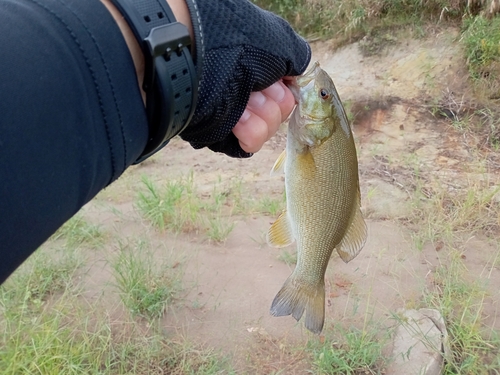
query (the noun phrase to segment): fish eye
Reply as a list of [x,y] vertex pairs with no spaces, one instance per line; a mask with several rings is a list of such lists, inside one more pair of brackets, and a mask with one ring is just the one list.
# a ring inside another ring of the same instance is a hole
[[322,99],[326,100],[330,98],[330,94],[329,93],[326,89],[323,88],[319,90],[319,94]]

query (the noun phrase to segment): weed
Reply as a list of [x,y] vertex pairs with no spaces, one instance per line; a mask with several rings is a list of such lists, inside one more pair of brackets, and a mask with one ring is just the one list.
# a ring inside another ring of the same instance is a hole
[[451,193],[445,187],[427,194],[415,192],[412,204],[415,215],[412,221],[420,227],[415,235],[421,242],[442,240],[451,244],[462,239],[460,234],[492,233],[498,231],[498,217],[500,213],[500,205],[493,200],[500,188],[490,189],[487,181],[469,181],[465,188]]
[[254,236],[249,236],[252,241],[256,244],[259,249],[260,249],[266,246],[267,244],[267,231],[261,231]]
[[348,375],[361,374],[382,374],[386,361],[382,354],[382,349],[385,341],[377,337],[375,330],[369,332],[352,327],[348,329],[338,325],[335,329],[335,340],[332,342],[327,341],[323,344],[317,343],[310,345],[309,349],[313,355],[313,366],[316,374],[344,374]]
[[175,296],[181,289],[181,284],[182,270],[178,262],[158,262],[146,241],[137,241],[137,242],[125,245],[120,243],[118,254],[112,263],[116,284],[121,293],[122,302],[131,311],[132,315],[138,315],[149,319],[161,317],[164,313],[167,306],[172,303]]
[[228,237],[234,228],[235,222],[229,218],[222,217],[219,213],[219,216],[211,218],[208,218],[208,224],[207,235],[210,240],[217,242],[224,242]]
[[249,201],[247,197],[248,194],[246,193],[244,181],[241,177],[234,177],[229,182],[229,186],[227,190],[228,192],[227,196],[230,201],[231,210],[233,214],[247,214]]
[[34,254],[0,287],[0,304],[9,310],[15,310],[19,308],[34,308],[41,307],[49,296],[54,294],[63,292],[72,286],[73,275],[82,263],[82,259],[74,252],[67,251],[63,252],[57,257],[52,254],[52,256],[47,253],[47,249],[41,249]]
[[442,264],[435,273],[433,287],[424,294],[424,302],[426,306],[432,306],[441,312],[445,319],[449,337],[449,342],[452,353],[445,366],[445,374],[485,374],[485,368],[488,364],[485,359],[487,353],[497,353],[494,355],[500,355],[498,351],[499,340],[485,338],[481,323],[482,308],[486,292],[477,280],[471,282],[467,276],[468,272],[462,261],[460,252],[453,250],[448,255],[446,264]]
[[99,226],[88,223],[81,214],[77,214],[68,221],[60,228],[56,232],[51,238],[53,240],[57,240],[62,239],[66,241],[66,247],[73,248],[83,243],[93,247],[97,247],[103,244],[104,240],[104,236],[102,231]]
[[296,251],[289,251],[284,249],[284,250],[281,251],[278,257],[279,260],[282,261],[288,265],[295,265],[297,262],[297,255]]
[[284,195],[281,199],[271,198],[269,196],[265,196],[256,202],[255,209],[257,212],[271,215],[272,216],[276,216],[284,210],[285,204],[285,200]]
[[201,203],[195,192],[192,172],[186,179],[182,179],[178,181],[168,181],[163,188],[159,188],[148,177],[143,177],[142,181],[147,190],[139,193],[139,198],[137,204],[140,211],[151,221],[153,225],[162,230],[167,229],[177,232],[194,230],[198,228],[197,218],[201,208]]
[[500,58],[500,51],[498,47],[500,40],[500,18],[487,19],[481,16],[475,17],[468,17],[464,19],[463,31],[461,39],[465,47],[467,64],[471,73],[472,77],[477,79],[492,74],[497,74],[499,70],[491,68],[499,68],[493,64]]
[[102,358],[105,353],[107,344],[110,339],[110,332],[105,327],[101,327],[96,333],[89,330],[90,317],[82,315],[68,325],[68,318],[63,312],[53,310],[49,313],[45,313],[32,317],[22,313],[10,318],[3,324],[4,328],[0,334],[0,367],[4,375],[13,374],[64,374],[101,373]]
[[494,151],[498,151],[500,148],[500,117],[496,112],[488,108],[484,108],[476,111],[475,115],[479,117],[479,121],[481,130],[486,134],[487,141]]
[[22,312],[0,321],[0,366],[3,375],[34,374],[100,374],[104,375],[121,374],[150,374],[154,375],[167,374],[177,375],[194,374],[232,374],[233,372],[226,359],[213,350],[195,345],[185,340],[168,340],[155,329],[146,330],[136,323],[132,322],[117,323],[111,321],[94,306],[81,306],[76,299],[69,297],[49,309],[33,317]]

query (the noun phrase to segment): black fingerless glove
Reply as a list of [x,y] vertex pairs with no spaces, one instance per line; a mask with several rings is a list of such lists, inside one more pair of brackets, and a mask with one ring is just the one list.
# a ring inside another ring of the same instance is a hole
[[263,10],[246,0],[187,0],[193,22],[197,52],[201,62],[201,79],[196,111],[188,127],[182,132],[181,137],[195,148],[201,148],[207,146],[214,151],[221,152],[233,157],[248,157],[252,155],[242,150],[237,139],[231,131],[240,118],[247,104],[251,92],[263,90],[285,76],[299,75],[306,69],[311,57],[310,48],[306,41],[296,34],[287,22],[272,13]]

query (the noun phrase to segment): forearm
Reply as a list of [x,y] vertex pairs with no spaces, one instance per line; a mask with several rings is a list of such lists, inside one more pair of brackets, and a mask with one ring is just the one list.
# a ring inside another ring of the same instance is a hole
[[148,126],[129,51],[118,28],[104,7],[96,0],[36,0],[1,0],[0,5],[0,47],[3,53],[0,62],[0,283],[58,228],[103,188],[117,178],[142,152],[146,144]]

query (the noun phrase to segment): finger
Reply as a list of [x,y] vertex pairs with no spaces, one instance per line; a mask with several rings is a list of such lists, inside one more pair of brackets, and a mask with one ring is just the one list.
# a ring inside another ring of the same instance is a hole
[[276,133],[280,125],[289,115],[295,104],[295,100],[290,90],[281,82],[277,82],[261,92],[252,92],[247,107],[242,117],[233,130],[233,132],[240,142],[240,146],[247,152],[257,152],[263,145],[268,140]]
[[245,152],[252,153],[259,151],[268,138],[268,124],[261,118],[248,109],[245,110],[240,120],[233,129],[232,131],[239,141],[240,146]]
[[288,117],[293,109],[295,105],[295,99],[291,91],[283,82],[279,81],[262,91],[262,93],[272,100],[274,100],[278,105],[280,109],[281,113],[281,122],[285,121]]

